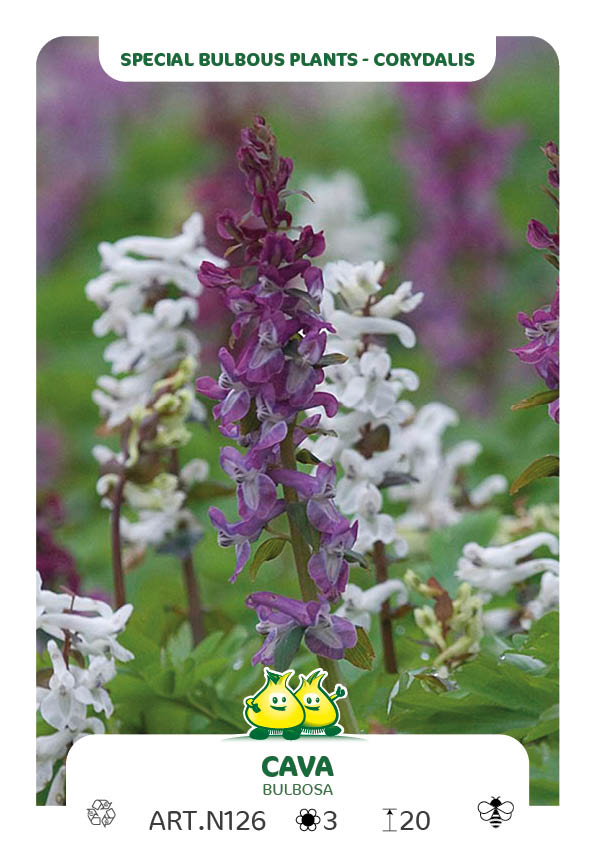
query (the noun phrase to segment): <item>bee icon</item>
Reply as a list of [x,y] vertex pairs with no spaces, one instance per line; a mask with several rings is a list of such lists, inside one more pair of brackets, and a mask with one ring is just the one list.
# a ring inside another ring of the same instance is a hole
[[481,819],[490,823],[492,827],[497,828],[504,822],[511,819],[514,808],[513,802],[507,801],[501,801],[499,797],[492,797],[491,801],[481,801],[477,808],[480,814]]

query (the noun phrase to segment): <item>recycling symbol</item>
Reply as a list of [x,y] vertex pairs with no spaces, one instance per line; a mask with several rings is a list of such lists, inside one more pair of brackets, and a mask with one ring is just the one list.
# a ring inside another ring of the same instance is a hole
[[101,825],[105,827],[111,824],[115,818],[116,815],[111,802],[105,799],[95,799],[91,807],[87,809],[88,818],[91,824],[97,826]]

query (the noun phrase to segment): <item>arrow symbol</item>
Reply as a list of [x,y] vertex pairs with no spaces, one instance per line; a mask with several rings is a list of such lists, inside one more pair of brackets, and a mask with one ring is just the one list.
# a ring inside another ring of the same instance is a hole
[[392,828],[392,824],[393,808],[383,808],[388,818],[388,828],[383,829],[383,832],[398,832]]

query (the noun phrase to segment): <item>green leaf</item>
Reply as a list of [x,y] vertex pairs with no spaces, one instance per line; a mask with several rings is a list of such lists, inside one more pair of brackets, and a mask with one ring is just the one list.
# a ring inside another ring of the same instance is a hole
[[308,464],[315,465],[319,464],[321,460],[316,457],[313,453],[306,449],[300,449],[296,454],[296,460],[303,464]]
[[543,255],[546,261],[547,261],[552,265],[558,270],[560,269],[558,257],[552,254],[546,253]]
[[347,562],[357,564],[364,569],[369,569],[369,565],[364,555],[356,551],[352,550],[344,551],[344,557]]
[[174,669],[166,669],[153,675],[148,678],[148,683],[158,696],[174,697],[176,676]]
[[375,657],[375,653],[371,642],[366,632],[362,627],[357,626],[357,642],[354,647],[345,651],[344,658],[349,662],[360,669],[371,670]]
[[234,495],[236,491],[235,486],[231,486],[225,483],[209,480],[194,484],[189,490],[187,495],[189,500],[200,502],[210,500],[217,497],[225,497]]
[[512,641],[518,652],[525,654],[544,662],[552,667],[557,665],[559,657],[559,612],[551,611],[533,623],[528,633],[514,635]]
[[559,389],[551,390],[542,391],[524,399],[519,402],[512,405],[510,409],[514,410],[525,409],[541,405],[548,404],[555,400],[559,397]]
[[308,305],[311,310],[315,312],[319,312],[319,307],[317,302],[312,297],[309,293],[304,290],[299,289],[294,287],[289,287],[284,290],[286,294],[288,294],[298,298]]
[[456,672],[456,680],[460,689],[480,696],[487,702],[493,702],[509,709],[532,712],[538,717],[543,710],[558,702],[559,684],[549,678],[534,675],[515,666],[480,654],[474,661],[469,663]]
[[444,589],[454,594],[460,583],[454,574],[464,545],[469,542],[476,542],[481,546],[488,546],[497,528],[501,513],[496,509],[490,508],[478,512],[465,515],[459,522],[447,527],[432,532],[429,539],[428,549],[431,561],[431,566],[428,570],[441,584]]
[[347,362],[349,358],[345,354],[339,353],[330,353],[322,356],[318,362],[313,366],[316,368],[320,368],[326,366],[336,365],[343,364]]
[[191,692],[196,688],[198,684],[206,679],[217,675],[229,668],[229,657],[217,656],[195,664],[190,659],[187,663],[187,669],[176,673],[174,690],[177,697],[184,696]]
[[556,704],[542,712],[536,725],[528,731],[523,740],[524,743],[532,742],[555,733],[559,731],[559,705]]
[[530,761],[530,804],[547,806],[559,804],[559,754],[556,736],[552,736],[546,740],[526,746]]
[[527,485],[538,479],[549,477],[559,476],[559,467],[560,461],[558,456],[552,455],[546,455],[535,460],[522,472],[512,484],[510,488],[510,494],[514,494]]
[[180,666],[192,652],[193,646],[192,632],[189,622],[183,622],[175,633],[168,639],[166,650],[171,662],[174,667]]
[[249,569],[249,576],[251,581],[254,582],[258,572],[262,564],[279,556],[282,551],[284,546],[288,539],[281,537],[273,537],[263,542],[257,549]]
[[274,669],[280,672],[287,670],[298,650],[305,630],[303,627],[294,627],[281,638],[275,647],[274,660]]

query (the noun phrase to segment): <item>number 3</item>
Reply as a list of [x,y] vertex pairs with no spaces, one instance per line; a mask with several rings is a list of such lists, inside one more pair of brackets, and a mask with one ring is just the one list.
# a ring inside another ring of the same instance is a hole
[[337,825],[336,818],[336,813],[332,811],[326,811],[324,814],[325,817],[329,817],[328,820],[329,824],[324,825],[324,829],[328,830],[332,830],[336,829]]

